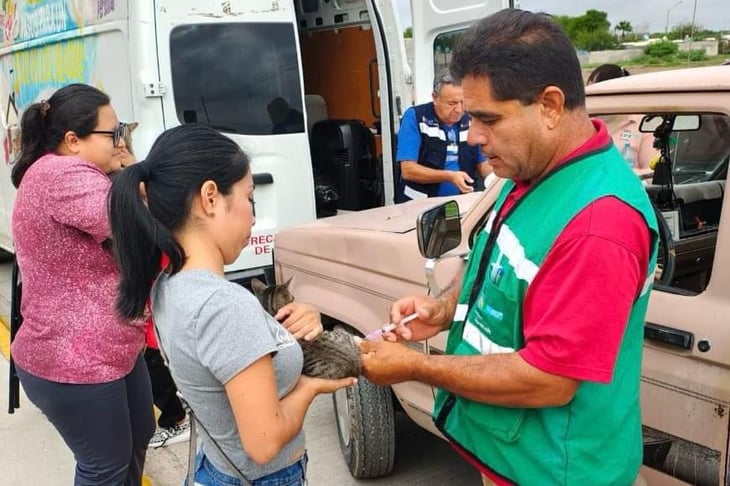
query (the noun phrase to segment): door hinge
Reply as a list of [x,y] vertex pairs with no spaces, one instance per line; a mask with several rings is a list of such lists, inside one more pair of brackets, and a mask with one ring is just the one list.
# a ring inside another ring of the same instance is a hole
[[154,82],[148,82],[144,83],[144,91],[145,97],[149,98],[162,97],[166,92],[166,88],[163,82],[156,81]]

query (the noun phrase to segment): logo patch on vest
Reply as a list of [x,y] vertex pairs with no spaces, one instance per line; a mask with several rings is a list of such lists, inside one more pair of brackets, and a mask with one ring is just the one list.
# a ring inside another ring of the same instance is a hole
[[503,312],[500,311],[488,305],[486,307],[486,313],[491,317],[495,319],[500,321],[503,320]]

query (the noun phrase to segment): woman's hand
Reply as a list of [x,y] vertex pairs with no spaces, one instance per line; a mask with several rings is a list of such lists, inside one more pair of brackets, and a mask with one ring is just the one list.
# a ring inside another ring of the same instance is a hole
[[310,377],[302,374],[297,385],[312,390],[316,397],[316,395],[334,392],[342,388],[353,386],[357,383],[357,379],[353,377],[350,377],[334,380]]
[[293,302],[286,305],[279,310],[274,317],[278,321],[298,340],[310,341],[318,337],[323,331],[323,327],[320,314],[314,306],[307,304]]

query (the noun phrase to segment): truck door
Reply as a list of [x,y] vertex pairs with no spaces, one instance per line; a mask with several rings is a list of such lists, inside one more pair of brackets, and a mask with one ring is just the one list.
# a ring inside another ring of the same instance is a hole
[[499,10],[510,7],[513,2],[508,0],[411,0],[413,31],[414,55],[413,63],[415,74],[415,99],[416,103],[431,101],[432,83],[436,68],[441,68],[447,66],[451,57],[451,49],[455,40],[463,30],[469,27],[473,22]]
[[149,89],[157,89],[163,103],[164,122],[166,129],[185,123],[203,123],[218,130],[238,143],[250,157],[255,185],[256,219],[250,244],[235,262],[226,268],[230,279],[243,279],[271,267],[274,236],[279,228],[315,220],[312,167],[304,119],[302,70],[293,3],[289,1],[265,0],[233,0],[229,2],[210,0],[157,0],[155,20],[161,83]]

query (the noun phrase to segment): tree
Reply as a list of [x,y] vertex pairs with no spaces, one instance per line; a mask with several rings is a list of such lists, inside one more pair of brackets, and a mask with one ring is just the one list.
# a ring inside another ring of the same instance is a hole
[[696,38],[704,36],[707,31],[704,27],[698,24],[694,24],[694,25],[690,22],[684,22],[674,26],[668,34],[668,38],[671,40],[683,40],[693,35]]
[[413,29],[412,27],[408,27],[404,30],[403,35],[403,37],[406,38],[413,38]]
[[555,20],[559,23],[569,37],[576,48],[584,50],[602,50],[612,48],[616,46],[616,41],[609,31],[610,25],[606,12],[594,10],[588,10],[584,15],[575,17],[563,16],[554,16]]
[[620,32],[621,32],[620,41],[621,42],[623,42],[624,38],[627,33],[629,33],[633,32],[633,28],[630,22],[626,20],[622,20],[616,24],[615,29],[616,30]]

